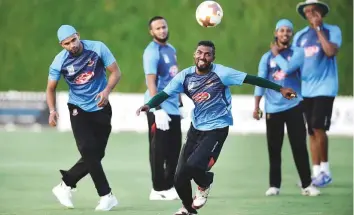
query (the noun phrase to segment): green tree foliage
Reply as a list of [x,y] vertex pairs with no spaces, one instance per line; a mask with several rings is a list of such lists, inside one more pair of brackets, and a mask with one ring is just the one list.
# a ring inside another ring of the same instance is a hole
[[[199,26],[195,20],[195,9],[202,0],[70,0],[0,0],[0,63],[1,67],[0,78],[0,90],[14,90],[41,91],[45,89],[49,66],[57,53],[61,50],[56,37],[56,31],[61,24],[71,24],[81,33],[81,39],[100,40],[106,43],[116,57],[123,74],[123,78],[116,90],[122,92],[142,92],[146,89],[142,67],[142,52],[151,39],[148,33],[147,20],[154,15],[164,15],[168,21],[170,32],[170,41],[177,49],[180,70],[193,64],[192,55],[198,41],[207,39],[216,42],[216,62],[221,63],[251,74],[257,74],[258,63],[261,57],[269,48],[269,44],[272,40],[275,23],[282,18],[293,20],[296,32],[306,26],[307,22],[297,14],[295,8],[298,1],[292,0],[218,0],[224,11],[224,19],[218,27],[205,29]],[[327,23],[339,25],[342,30],[343,40],[343,45],[338,56],[341,95],[353,95],[353,54],[352,50],[353,44],[353,4],[351,0],[326,0],[331,8],[330,13],[325,20]],[[253,93],[253,86],[233,87],[232,93]],[[67,89],[66,85],[62,79],[59,89]]]

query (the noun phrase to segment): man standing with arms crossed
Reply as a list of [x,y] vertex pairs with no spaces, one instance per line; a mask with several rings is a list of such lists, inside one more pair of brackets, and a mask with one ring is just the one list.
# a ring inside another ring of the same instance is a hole
[[[152,189],[149,198],[151,200],[174,200],[179,198],[177,193],[173,186],[174,178],[182,141],[180,107],[182,103],[179,95],[174,95],[150,112],[147,112],[147,116],[149,131],[149,153],[152,181]],[[149,31],[153,39],[146,48],[143,55],[143,64],[147,87],[148,88],[145,94],[145,103],[158,93],[163,90],[172,79],[178,72],[176,53],[175,48],[167,42],[169,35],[167,22],[162,16],[155,16],[149,20]]]
[[[67,171],[61,169],[62,181],[58,186],[54,187],[52,191],[61,204],[69,208],[73,208],[71,191],[80,180],[89,173],[101,198],[96,209],[98,211],[109,211],[118,204],[117,198],[113,195],[101,163],[111,130],[111,124],[112,110],[108,99],[109,95],[120,79],[121,73],[114,57],[105,44],[99,41],[80,40],[80,35],[72,26],[66,25],[62,25],[58,30],[57,34],[59,42],[63,49],[55,58],[50,67],[46,93],[47,95],[47,103],[50,111],[49,122],[50,126],[56,126],[59,115],[56,110],[56,88],[61,76],[63,76],[69,86],[69,97],[68,106],[70,114],[70,119],[73,132],[81,157],[73,167]],[[107,82],[106,73],[106,69],[111,73]]]

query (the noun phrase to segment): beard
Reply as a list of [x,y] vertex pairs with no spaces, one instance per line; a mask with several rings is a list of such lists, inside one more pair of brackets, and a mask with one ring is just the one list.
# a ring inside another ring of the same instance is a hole
[[162,39],[163,38],[158,38],[158,37],[154,35],[154,39],[161,43],[164,43],[168,41],[169,37],[169,33],[167,33],[166,37]]
[[200,66],[198,65],[199,59],[195,64],[198,70],[198,71],[203,72],[207,72],[211,67],[211,63],[206,63],[208,62],[204,61],[204,65]]
[[290,41],[283,42],[279,41],[278,42],[282,45],[288,47],[289,47]]

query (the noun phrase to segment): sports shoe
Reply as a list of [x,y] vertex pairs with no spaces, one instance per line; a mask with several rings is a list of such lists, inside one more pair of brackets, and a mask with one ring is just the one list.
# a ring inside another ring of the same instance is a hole
[[317,187],[325,187],[330,184],[332,183],[332,178],[330,174],[327,174],[323,172],[321,172],[317,177],[313,179],[312,184]]
[[315,186],[311,185],[306,188],[302,189],[302,195],[307,196],[316,196],[320,195],[320,192]]
[[192,208],[196,209],[200,209],[202,207],[206,204],[207,200],[211,187],[211,185],[207,188],[202,188],[198,186],[197,190],[196,191],[192,205]]
[[150,193],[149,200],[170,200],[167,198],[166,191],[155,191],[157,190],[152,189]]
[[101,197],[98,206],[94,209],[97,211],[108,211],[110,210],[114,207],[118,205],[118,202],[115,196],[111,193],[110,193],[106,195]]
[[176,215],[197,215],[197,212],[193,213],[194,212],[189,212],[188,210],[183,207],[181,208],[175,213],[173,214]]
[[[296,185],[300,188],[302,188],[302,182],[300,181],[298,181]],[[312,181],[316,178],[314,176],[311,176],[311,181]]]
[[68,208],[74,208],[72,201],[72,193],[70,192],[73,192],[72,188],[68,186],[63,182],[61,182],[61,183],[54,187],[52,190],[53,193],[62,205]]
[[170,189],[162,192],[166,193],[165,194],[166,200],[178,200],[180,199],[178,194],[175,188],[173,187]]
[[265,193],[266,196],[272,196],[279,195],[280,191],[280,189],[275,187],[270,187]]

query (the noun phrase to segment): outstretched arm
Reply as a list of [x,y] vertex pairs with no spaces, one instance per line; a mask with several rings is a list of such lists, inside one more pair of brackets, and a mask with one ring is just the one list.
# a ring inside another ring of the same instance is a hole
[[281,86],[265,79],[256,76],[250,75],[247,74],[243,82],[248,84],[255,85],[261,87],[271,89],[280,92],[285,98],[290,99],[296,97],[296,92],[294,91],[290,88],[284,88]]

